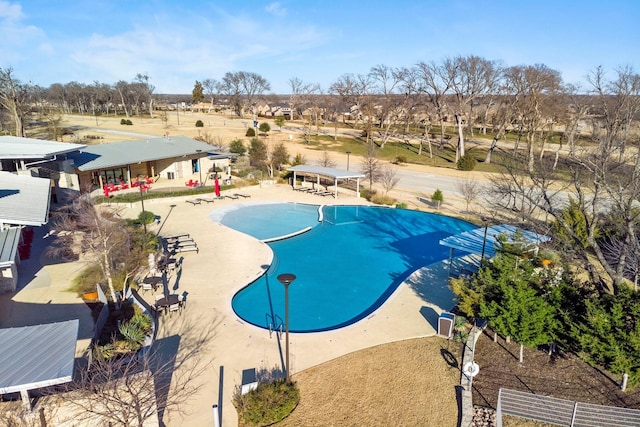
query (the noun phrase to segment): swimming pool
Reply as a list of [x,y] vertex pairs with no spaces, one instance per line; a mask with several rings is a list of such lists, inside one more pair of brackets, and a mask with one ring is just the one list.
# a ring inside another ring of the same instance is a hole
[[[232,308],[240,318],[259,327],[279,329],[284,323],[284,286],[275,278],[281,273],[293,273],[298,277],[289,287],[289,323],[291,332],[316,332],[344,327],[368,316],[378,308],[410,274],[419,268],[446,259],[449,251],[438,243],[441,238],[475,228],[472,224],[446,216],[415,211],[381,207],[345,206],[326,206],[322,208],[323,222],[318,222],[318,207],[308,209],[305,219],[295,225],[301,228],[312,227],[306,233],[290,238],[269,243],[274,253],[273,264],[261,278],[237,292],[232,301]],[[295,210],[290,203],[263,205],[248,206],[252,213],[243,220],[251,221],[256,229],[260,230],[260,238],[265,238],[267,230],[278,216],[284,222],[292,223],[289,217]],[[243,208],[224,215],[220,222],[228,226],[236,214],[249,215]],[[283,233],[281,228],[275,227],[272,238]]]

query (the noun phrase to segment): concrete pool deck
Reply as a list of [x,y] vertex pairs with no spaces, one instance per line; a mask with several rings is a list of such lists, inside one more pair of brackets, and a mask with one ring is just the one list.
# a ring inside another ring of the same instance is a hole
[[[284,370],[284,335],[280,341],[278,335],[246,323],[237,317],[231,307],[231,299],[237,291],[260,276],[270,264],[272,256],[270,248],[265,244],[210,220],[213,211],[246,202],[271,201],[285,201],[314,204],[369,204],[365,200],[342,194],[336,199],[301,193],[286,185],[265,184],[231,191],[247,194],[251,198],[234,200],[228,198],[198,205],[186,203],[195,196],[145,200],[145,209],[161,217],[160,223],[149,226],[149,231],[165,235],[187,232],[196,242],[200,251],[177,254],[184,257],[181,272],[170,276],[169,287],[173,293],[188,292],[186,308],[179,314],[161,316],[158,337],[160,347],[169,342],[189,343],[201,337],[205,330],[211,335],[200,348],[200,353],[208,364],[202,378],[202,388],[181,406],[185,413],[169,412],[162,417],[166,426],[213,426],[212,405],[217,404],[222,408],[221,426],[237,426],[237,415],[232,403],[234,388],[240,384],[243,369]],[[361,349],[389,342],[433,335],[440,308],[426,300],[425,296],[437,296],[446,290],[448,274],[447,261],[424,268],[410,276],[376,312],[353,325],[333,331],[290,335],[290,368],[294,379],[297,372]],[[11,300],[28,299],[31,291],[39,304],[62,299],[59,295],[68,287],[60,284],[47,287],[26,285]],[[110,205],[106,208],[118,208],[122,217],[136,217],[140,211],[140,202],[123,206]],[[64,302],[79,301],[73,294],[65,293]],[[141,294],[150,302],[154,301],[151,292]],[[61,283],[71,279],[58,273]],[[83,316],[81,327],[86,328],[87,315]],[[10,304],[4,296],[0,304]],[[173,375],[178,379],[181,367]],[[59,266],[46,266],[45,271]],[[20,323],[15,317],[10,323]],[[77,266],[68,268],[77,271]]]

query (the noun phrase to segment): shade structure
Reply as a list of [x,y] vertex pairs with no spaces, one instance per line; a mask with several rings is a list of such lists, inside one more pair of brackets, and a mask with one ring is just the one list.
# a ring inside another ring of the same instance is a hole
[[26,391],[72,381],[79,324],[79,319],[69,321],[13,328],[0,329],[0,394]]
[[517,227],[505,224],[486,227],[481,227],[473,230],[450,236],[444,239],[440,240],[439,244],[452,248],[475,254],[482,254],[487,258],[491,258],[495,256],[497,247],[499,246],[498,237],[502,235],[506,237],[508,242],[513,242],[513,238],[516,233],[520,233],[524,241],[531,246],[536,246],[540,243],[549,241],[550,237],[533,232],[521,229]]
[[214,183],[214,191],[217,197],[220,197],[220,190],[219,179],[217,178],[215,178]]

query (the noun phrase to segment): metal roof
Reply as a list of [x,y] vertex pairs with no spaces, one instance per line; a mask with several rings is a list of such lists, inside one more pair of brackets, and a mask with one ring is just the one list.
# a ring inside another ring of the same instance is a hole
[[73,376],[75,355],[79,324],[78,318],[68,321],[30,326],[0,329],[0,384],[0,394],[10,393],[70,382]]
[[0,136],[0,159],[48,159],[52,158],[56,155],[77,151],[86,147],[87,145],[43,140],[38,139],[9,136]]
[[536,244],[549,241],[550,237],[525,230],[520,229],[514,226],[504,224],[487,227],[486,241],[484,235],[486,228],[482,227],[455,235],[450,236],[439,241],[441,245],[471,253],[482,254],[484,245],[484,254],[486,258],[491,258],[495,256],[498,243],[497,238],[501,235],[505,235],[509,242],[511,237],[518,231],[522,234],[523,238],[530,244]]
[[68,156],[74,160],[74,166],[80,171],[88,171],[120,167],[126,165],[199,154],[203,157],[210,155],[216,155],[211,145],[186,137],[179,136],[175,137],[161,137],[113,143],[93,145],[88,146],[77,153],[73,153]]
[[39,226],[48,223],[49,206],[51,187],[51,181],[48,179],[15,174],[13,173],[0,171],[0,224],[6,224]]
[[11,227],[0,232],[0,268],[5,268],[11,266],[15,262],[17,250],[21,234],[21,227]]
[[297,165],[292,167],[288,168],[288,170],[298,173],[306,173],[324,176],[329,177],[336,179],[364,178],[366,176],[364,174],[346,170],[326,167],[321,166],[305,165]]

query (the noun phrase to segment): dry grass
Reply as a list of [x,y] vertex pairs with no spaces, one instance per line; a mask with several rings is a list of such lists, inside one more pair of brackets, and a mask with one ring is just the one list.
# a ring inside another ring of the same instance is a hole
[[[277,426],[281,427],[306,426],[456,426],[458,418],[458,404],[456,396],[456,387],[459,383],[460,344],[433,337],[409,340],[382,345],[349,354],[292,376],[301,390],[301,402],[291,415]],[[446,358],[455,366],[448,365],[444,358],[447,354],[454,356]]]

